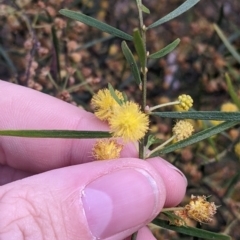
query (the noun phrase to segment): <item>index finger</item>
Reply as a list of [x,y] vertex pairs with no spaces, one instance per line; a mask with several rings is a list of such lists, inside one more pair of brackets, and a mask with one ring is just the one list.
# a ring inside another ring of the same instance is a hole
[[[78,130],[108,131],[107,124],[99,120],[91,113],[55,98],[37,91],[9,83],[0,80],[0,109],[1,107],[0,123],[1,129],[35,129],[41,130],[45,129]],[[52,139],[8,137],[0,137],[0,164],[7,165],[17,169],[36,173],[71,165],[93,161],[91,150],[96,139]],[[121,157],[137,157],[137,152],[131,144],[124,147]]]

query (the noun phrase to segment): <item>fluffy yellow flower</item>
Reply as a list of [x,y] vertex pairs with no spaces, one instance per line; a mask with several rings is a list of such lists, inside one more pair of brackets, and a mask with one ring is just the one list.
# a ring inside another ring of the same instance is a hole
[[239,111],[237,105],[230,102],[228,102],[221,105],[221,111],[226,112],[234,112]]
[[[226,103],[225,103],[221,105],[221,109],[219,109],[223,112],[235,112],[239,111],[237,105],[233,104],[235,103],[228,102]],[[224,121],[211,120],[210,121],[214,126],[218,125]]]
[[133,102],[127,102],[122,105],[117,105],[114,107],[112,116],[109,120],[110,130],[113,134],[114,137],[122,137],[125,142],[130,141],[136,141],[140,140],[144,136],[147,131],[149,127],[149,120],[148,115],[144,114],[146,113],[141,112],[139,105]]
[[192,195],[191,198],[190,202],[185,207],[185,209],[187,212],[188,217],[193,219],[201,223],[207,223],[211,222],[213,217],[216,212],[217,208],[214,202],[210,202],[206,201],[206,196],[196,196]]
[[237,157],[240,158],[240,142],[238,142],[234,147],[234,151]]
[[[114,98],[112,96],[109,90],[108,89],[105,89],[98,91],[98,93],[94,95],[91,101],[92,107],[93,105],[95,115],[101,120],[106,121],[110,120],[109,119],[112,115],[112,110],[114,107],[114,106],[118,105],[118,104]],[[124,99],[122,93],[116,90],[115,91],[115,92],[117,96],[120,100],[122,100]]]
[[223,122],[223,121],[214,120],[210,120],[210,123],[214,126],[216,126]]
[[175,137],[177,141],[180,141],[187,138],[191,136],[194,130],[194,129],[191,123],[185,120],[181,120],[177,122],[175,126],[174,126],[172,130]]
[[97,160],[102,160],[115,159],[120,157],[120,154],[123,147],[123,145],[118,143],[116,140],[112,139],[102,139],[97,141],[96,141],[95,145],[94,145],[92,150],[92,154],[96,161]]

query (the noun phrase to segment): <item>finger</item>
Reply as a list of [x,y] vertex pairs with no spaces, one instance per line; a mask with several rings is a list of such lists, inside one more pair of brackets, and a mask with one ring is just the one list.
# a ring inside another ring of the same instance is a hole
[[166,193],[165,187],[162,179],[153,167],[145,161],[125,158],[123,159],[88,163],[50,171],[30,177],[0,187],[0,210],[1,214],[0,227],[0,233],[1,239],[22,239],[27,236],[31,239],[84,239],[86,240],[95,238],[98,239],[121,240],[132,234],[155,218],[163,206],[165,201]]
[[140,229],[137,233],[137,240],[156,240],[156,239],[153,235],[149,228],[148,227],[144,227]]
[[[151,159],[147,160],[148,163],[154,167],[162,178],[166,187],[166,200],[164,206],[167,207],[171,207],[176,206],[181,202],[185,195],[186,191],[187,184],[187,180],[183,173],[178,169],[163,159],[158,157],[158,158]],[[22,171],[21,170],[17,170],[7,166],[1,166],[0,164],[0,186],[32,175],[31,173]]]
[[[156,239],[153,235],[149,228],[145,226],[145,227],[140,228],[137,232],[136,235],[137,233],[136,237],[136,240],[156,240]],[[132,240],[132,236],[129,236],[129,237],[124,240]]]
[[[85,130],[108,131],[108,126],[93,115],[75,106],[69,104],[45,94],[23,87],[5,82],[0,81],[0,109],[1,107],[0,123],[1,129],[54,129],[77,130]],[[41,172],[60,167],[81,163],[93,161],[91,149],[95,141],[94,139],[38,139],[7,137],[0,137],[0,164],[8,165],[16,169],[31,172]],[[127,145],[122,152],[121,157],[133,157],[137,156],[136,149],[131,145]]]
[[184,174],[177,168],[165,160],[159,157],[158,157],[147,160],[149,164],[150,164],[156,168],[163,180],[166,187],[166,200],[164,206],[165,207],[171,207],[176,206],[181,202],[185,195],[186,191],[187,184],[187,180]]
[[8,166],[2,165],[0,163],[0,186],[1,186],[8,183],[31,176],[33,174],[24,171],[18,170],[15,169]]

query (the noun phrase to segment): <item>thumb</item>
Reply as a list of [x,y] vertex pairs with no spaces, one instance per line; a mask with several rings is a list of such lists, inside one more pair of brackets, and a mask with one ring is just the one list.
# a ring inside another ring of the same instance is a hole
[[0,210],[1,214],[0,225],[0,238],[4,240],[15,239],[24,239],[27,235],[29,239],[100,239],[108,239],[121,240],[135,232],[140,228],[151,221],[157,215],[164,205],[166,197],[166,190],[162,179],[154,168],[148,162],[137,159],[124,158],[124,159],[96,162],[73,166],[50,171],[23,179],[0,187]]

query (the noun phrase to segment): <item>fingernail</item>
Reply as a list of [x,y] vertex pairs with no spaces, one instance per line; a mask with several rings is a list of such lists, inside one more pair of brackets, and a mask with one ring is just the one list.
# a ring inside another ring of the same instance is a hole
[[181,171],[173,165],[170,163],[166,161],[165,160],[165,164],[170,168],[174,170],[181,175],[181,176],[184,180],[187,186],[188,182],[188,181],[186,177],[182,172],[183,171]]
[[[148,160],[148,163],[155,167],[155,168],[161,176],[165,184],[166,188],[166,201],[164,206],[166,207],[170,207],[177,206],[182,200],[185,194],[187,185],[187,180],[183,173],[178,169],[174,166],[165,160],[158,157],[157,158],[153,158]],[[177,191],[173,191],[173,189],[175,190]]]
[[180,170],[170,163],[162,158],[159,157],[157,158],[148,159],[150,160],[147,162],[151,162],[151,164],[155,166],[158,170],[161,170],[161,166],[159,166],[159,159],[161,159],[161,164],[166,165],[164,166],[168,166],[168,168],[170,168],[174,170],[182,177],[185,182],[186,186],[188,183],[188,181],[186,177],[182,172],[181,170]]
[[173,166],[171,168],[173,169],[181,175],[184,180],[187,186],[188,182],[188,181],[186,177],[182,172],[183,171],[181,171],[177,168]]
[[[86,186],[82,193],[82,201],[87,221],[91,232],[97,239],[101,239],[109,237],[128,229],[135,227],[140,226],[149,221],[155,216],[157,205],[165,200],[160,199],[161,197],[156,182],[145,170],[132,168],[117,171],[100,177]],[[165,199],[165,193],[163,193]]]

